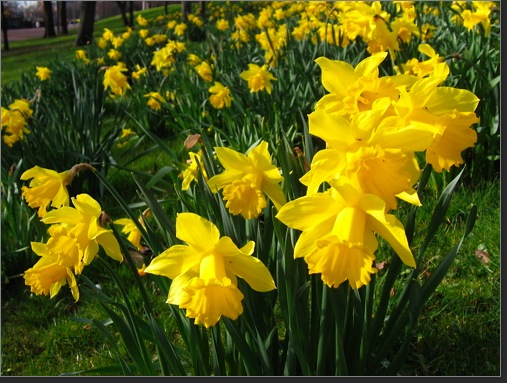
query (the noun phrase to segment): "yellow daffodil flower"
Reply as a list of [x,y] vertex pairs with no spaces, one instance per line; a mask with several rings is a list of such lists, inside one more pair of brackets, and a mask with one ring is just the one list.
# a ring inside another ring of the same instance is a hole
[[286,200],[282,189],[279,184],[283,179],[277,167],[272,165],[267,142],[262,140],[259,145],[253,148],[245,155],[224,147],[216,147],[215,150],[218,158],[225,170],[223,173],[213,176],[208,182],[211,192],[217,192],[223,188],[223,197],[226,202],[226,206],[233,215],[241,214],[244,218],[249,219],[257,217],[266,206],[265,194],[271,199],[278,211]]
[[21,175],[20,180],[26,180],[31,179],[29,186],[22,186],[22,195],[25,199],[28,205],[32,208],[38,208],[38,216],[43,218],[46,214],[49,206],[56,208],[69,205],[69,196],[67,186],[70,183],[69,170],[59,173],[53,170],[43,168],[36,166],[28,170]]
[[349,118],[361,111],[370,110],[374,101],[380,98],[388,97],[393,100],[397,100],[399,96],[399,92],[398,87],[405,85],[410,85],[418,79],[413,76],[403,75],[379,77],[379,71],[378,67],[382,61],[386,58],[388,52],[379,52],[361,61],[355,68],[345,61],[331,60],[325,57],[320,57],[315,60],[321,69],[322,73],[322,84],[329,93],[322,97],[315,106],[315,110],[323,109],[327,112],[336,112]]
[[373,263],[378,243],[374,233],[379,234],[391,245],[404,263],[411,267],[415,267],[415,261],[408,244],[403,225],[395,216],[385,213],[385,203],[374,194],[362,194],[355,186],[343,177],[336,181],[331,181],[332,188],[323,193],[318,193],[298,198],[285,204],[275,217],[286,225],[302,232],[294,248],[294,258],[304,258],[308,265],[310,274],[320,273],[322,281],[330,287],[337,287],[347,279],[352,288],[357,289],[369,283],[372,273],[376,272]]
[[179,213],[176,219],[176,236],[187,245],[174,245],[153,259],[143,272],[151,274],[161,275],[173,280],[169,292],[167,303],[177,305],[186,311],[187,318],[195,318],[195,324],[202,323],[207,328],[215,325],[223,315],[234,320],[244,311],[241,302],[244,296],[237,286],[237,277],[241,278],[250,285],[252,289],[262,292],[270,291],[276,288],[273,279],[265,265],[258,259],[252,256],[255,244],[252,240],[241,248],[237,247],[229,236],[220,237],[219,229],[211,222],[193,213]]
[[213,66],[211,65],[206,61],[203,61],[194,67],[200,77],[204,80],[208,82],[214,81],[213,80]]
[[123,73],[129,70],[122,65],[118,64],[108,68],[105,72],[104,77],[103,83],[106,90],[109,88],[113,94],[121,96],[125,94],[127,90],[131,88],[127,78]]
[[272,88],[271,81],[277,80],[268,70],[267,63],[261,67],[255,64],[250,63],[248,66],[249,69],[241,72],[240,77],[244,80],[248,82],[248,86],[251,92],[256,92],[261,91],[265,89],[271,95]]
[[[115,224],[123,226],[121,232],[128,235],[127,240],[135,246],[138,250],[142,250],[143,246],[141,244],[141,240],[142,236],[141,232],[136,224],[132,219],[128,218],[121,218],[112,222]],[[142,219],[139,219],[139,223],[144,226]]]
[[202,152],[200,149],[197,153],[189,152],[190,159],[186,161],[188,165],[186,169],[180,174],[183,179],[182,186],[182,190],[188,190],[192,181],[197,181],[198,177],[198,173],[201,172],[205,180],[208,180],[207,174],[202,161]]
[[33,268],[26,270],[24,274],[25,284],[31,287],[31,291],[37,295],[50,295],[51,299],[57,294],[62,286],[68,284],[70,288],[75,301],[79,301],[79,291],[75,275],[70,268],[62,265],[58,261],[58,255],[50,252],[41,252],[42,249],[32,243],[32,248],[37,255],[41,256],[41,259],[35,264]]
[[209,88],[209,92],[213,94],[209,98],[210,102],[214,108],[219,109],[226,107],[230,107],[233,99],[230,94],[229,88],[224,86],[219,82],[215,81],[213,86]]
[[75,51],[75,56],[77,59],[82,61],[86,63],[89,63],[90,61],[87,57],[86,53],[84,50],[80,49]]
[[74,207],[64,206],[49,212],[42,218],[42,222],[49,224],[60,224],[67,230],[70,235],[76,238],[79,247],[83,252],[82,260],[84,265],[89,265],[98,253],[100,245],[104,249],[107,255],[116,260],[121,262],[123,259],[119,245],[111,230],[103,228],[99,223],[102,211],[99,203],[87,194],[80,194],[71,199],[72,203]]
[[48,80],[51,76],[52,71],[48,68],[46,67],[36,66],[36,76],[42,81]]
[[148,97],[147,105],[152,109],[155,110],[160,110],[161,108],[161,103],[166,103],[166,101],[162,95],[161,96],[159,92],[148,92],[150,93],[144,95],[144,97]]

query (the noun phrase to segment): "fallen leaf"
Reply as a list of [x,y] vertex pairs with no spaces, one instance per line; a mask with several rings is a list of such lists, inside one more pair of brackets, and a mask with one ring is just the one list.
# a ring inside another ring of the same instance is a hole
[[486,251],[478,249],[475,250],[475,255],[478,260],[484,263],[489,263],[491,260],[488,253]]
[[201,135],[199,134],[192,134],[194,135],[189,135],[186,139],[184,143],[184,146],[188,149],[192,148],[200,139]]

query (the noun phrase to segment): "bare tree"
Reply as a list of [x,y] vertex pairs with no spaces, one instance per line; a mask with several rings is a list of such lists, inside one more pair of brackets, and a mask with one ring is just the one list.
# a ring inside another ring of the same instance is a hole
[[44,13],[45,31],[44,36],[45,38],[50,37],[54,37],[56,36],[54,19],[52,1],[43,1]]
[[3,38],[4,50],[9,50],[8,31],[8,24],[6,15],[5,11],[6,12],[3,1],[1,1],[1,27]]
[[58,14],[59,24],[61,28],[61,34],[66,35],[68,35],[67,14],[67,6],[66,1],[57,1],[57,10]]
[[127,17],[127,1],[115,1],[115,2],[118,6],[119,7],[122,19],[123,22],[125,26],[129,26],[131,27],[133,26],[129,23],[129,19]]
[[181,2],[182,12],[182,19],[184,23],[187,23],[188,21],[188,16],[191,12],[192,6],[192,2],[190,1],[183,1]]
[[93,35],[95,16],[96,5],[96,1],[81,1],[80,8],[80,23],[76,41],[75,42],[75,46],[84,46],[92,43],[93,39]]

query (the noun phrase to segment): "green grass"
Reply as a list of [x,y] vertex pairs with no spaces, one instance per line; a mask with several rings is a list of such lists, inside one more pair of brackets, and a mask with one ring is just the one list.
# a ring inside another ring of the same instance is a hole
[[[1,68],[1,75],[2,83],[14,80],[19,80],[23,73],[27,73],[33,70],[35,66],[46,66],[56,57],[63,60],[72,58],[76,49],[75,42],[78,28],[69,30],[69,35],[62,35],[52,38],[39,37],[20,41],[14,41],[9,43],[9,50],[5,51],[2,47]],[[94,25],[94,38],[100,37],[106,27],[115,33],[124,32],[126,28],[123,23],[120,14],[106,19],[96,21]],[[134,12],[134,17],[141,15],[146,18],[156,17],[164,14],[164,7],[158,7],[140,11]],[[180,5],[175,4],[168,7],[168,13],[176,12],[180,9]]]

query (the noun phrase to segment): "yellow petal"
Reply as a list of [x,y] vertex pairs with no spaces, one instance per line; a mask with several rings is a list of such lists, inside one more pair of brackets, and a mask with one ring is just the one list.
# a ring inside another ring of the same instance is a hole
[[186,272],[200,263],[201,259],[201,256],[193,251],[190,247],[183,245],[174,245],[157,256],[151,261],[144,271],[152,274],[165,276],[171,279],[175,279],[179,275]]
[[117,261],[122,262],[123,260],[123,256],[121,252],[119,244],[112,232],[108,231],[99,235],[96,239],[99,245],[102,246],[108,256]]
[[318,57],[315,61],[319,66],[322,72],[322,84],[327,91],[333,93],[338,94],[344,97],[345,95],[345,91],[349,86],[353,84],[355,80],[354,69],[350,64],[344,61],[332,60],[325,57]]
[[410,249],[403,224],[393,215],[385,214],[385,203],[375,195],[365,195],[360,202],[360,207],[368,214],[367,221],[367,226],[372,230],[384,238],[392,247],[404,263],[410,267],[416,267],[415,260]]
[[341,206],[333,197],[328,194],[319,193],[298,198],[285,204],[276,215],[276,218],[283,222],[286,225],[292,228],[303,231],[313,228],[318,224],[330,220],[334,220]]
[[199,251],[204,251],[213,247],[218,242],[220,235],[218,228],[214,224],[194,213],[178,213],[176,220],[176,237],[185,242]]
[[231,258],[227,258],[226,263],[226,268],[230,269],[234,274],[243,279],[255,290],[261,292],[271,291],[276,288],[274,281],[268,269],[259,259],[249,255],[239,254],[236,256]]

